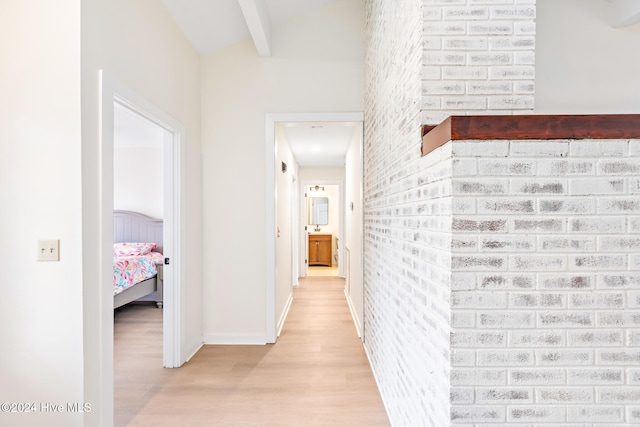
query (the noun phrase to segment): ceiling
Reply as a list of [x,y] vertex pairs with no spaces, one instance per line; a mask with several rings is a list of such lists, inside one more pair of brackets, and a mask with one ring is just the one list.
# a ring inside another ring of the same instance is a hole
[[256,37],[267,38],[270,45],[271,26],[290,19],[328,4],[337,0],[162,0],[172,17],[199,53],[205,54],[252,37],[256,43]]
[[[272,53],[271,30],[272,26],[324,6],[338,0],[161,0],[175,21],[198,52],[204,54],[226,47],[252,37],[258,55],[268,57]],[[355,131],[359,130],[359,123],[321,123],[298,123],[280,124],[283,128],[283,134],[290,146],[300,166],[343,166],[347,148]],[[133,113],[116,110],[118,127],[114,130],[124,140],[139,141],[156,136],[157,129]],[[640,20],[640,0],[604,0],[612,4],[611,26],[616,27],[631,25]]]
[[640,1],[636,0],[605,0],[613,4],[610,21],[612,27],[619,28],[632,25],[640,21]]
[[276,126],[283,128],[279,135],[283,135],[299,165],[303,167],[324,166],[344,166],[347,150],[356,132],[361,132],[360,123],[354,122],[298,122],[294,123],[280,123]]
[[[205,54],[239,42],[251,37],[260,56],[271,56],[271,26],[324,6],[338,0],[161,0],[174,20],[199,53]],[[612,27],[624,27],[640,21],[640,0],[604,0],[612,4],[610,20]]]
[[[162,0],[174,20],[199,53],[204,54],[223,48],[252,37],[258,55],[266,57],[271,56],[272,47],[271,38],[271,26],[275,25],[336,1],[337,0]],[[283,125],[283,134],[290,146],[300,166],[343,166],[345,162],[345,154],[357,125],[353,123],[297,123]]]

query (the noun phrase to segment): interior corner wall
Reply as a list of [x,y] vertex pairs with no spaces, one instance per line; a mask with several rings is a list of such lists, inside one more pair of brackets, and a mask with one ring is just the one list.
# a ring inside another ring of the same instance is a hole
[[[182,242],[181,255],[183,262],[181,274],[183,312],[181,358],[188,358],[202,343],[201,329],[202,237],[200,122],[200,57],[174,22],[161,2],[153,0],[82,0],[81,20],[82,110],[83,221],[85,304],[85,352],[87,359],[86,398],[99,402],[104,384],[100,384],[97,374],[98,367],[91,363],[100,351],[99,334],[100,320],[92,314],[99,312],[97,290],[92,286],[99,281],[100,262],[98,255],[100,205],[99,195],[101,162],[99,140],[99,70],[103,70],[113,78],[183,125],[186,137],[181,143]],[[87,414],[89,423],[97,424],[97,410]]]
[[451,277],[447,269],[450,265],[451,235],[449,190],[451,161],[442,150],[422,159],[420,153],[422,59],[423,9],[421,0],[406,0],[390,2],[382,0],[366,0],[365,144],[364,149],[364,318],[365,344],[392,426],[449,426],[449,335],[450,331],[448,287]]
[[640,38],[640,22],[627,27],[615,28],[611,27],[612,3],[600,0],[537,0],[536,80],[535,114],[585,114],[640,113],[640,55],[635,54]]
[[203,172],[204,258],[208,260],[204,275],[203,302],[205,309],[203,322],[205,341],[211,343],[266,343],[266,255],[268,250],[266,240],[266,172],[265,143],[266,115],[272,113],[349,112],[363,110],[363,80],[364,66],[363,35],[364,17],[362,0],[339,0],[290,21],[272,26],[273,53],[271,57],[259,57],[252,42],[248,40],[203,56],[202,63],[202,134],[203,140],[202,161],[206,166]]
[[[80,0],[35,0],[26,2],[3,2],[0,8],[0,115],[0,260],[2,296],[0,300],[0,340],[3,350],[0,355],[0,401],[3,405],[0,414],[0,425],[25,426],[60,425],[83,426],[82,414],[67,411],[66,402],[83,402],[82,295],[81,163],[80,58]],[[38,239],[60,239],[60,262],[37,262],[37,243]],[[41,406],[42,401],[64,406],[64,413],[45,412]],[[26,411],[6,411],[5,404],[29,404]]]

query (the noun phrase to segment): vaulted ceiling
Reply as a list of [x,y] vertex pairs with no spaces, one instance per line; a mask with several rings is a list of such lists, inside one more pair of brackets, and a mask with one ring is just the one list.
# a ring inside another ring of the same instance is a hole
[[[337,0],[162,0],[172,17],[199,53],[208,53],[251,37],[260,56],[270,56],[272,52],[271,29],[274,25],[323,6]],[[604,0],[612,4],[611,27],[624,27],[640,21],[640,0]]]
[[337,0],[162,0],[172,17],[199,53],[207,53],[252,37],[260,56],[271,56],[271,26],[323,6]]
[[[258,55],[266,57],[271,56],[274,49],[271,37],[272,26],[323,6],[338,0],[161,0],[177,24],[199,53],[206,54],[252,37]],[[347,127],[343,124],[319,123],[308,123],[285,126],[284,134],[301,165],[341,165],[340,152],[345,153],[355,127]],[[631,25],[640,21],[640,0],[602,0],[611,4],[611,26],[616,28]]]

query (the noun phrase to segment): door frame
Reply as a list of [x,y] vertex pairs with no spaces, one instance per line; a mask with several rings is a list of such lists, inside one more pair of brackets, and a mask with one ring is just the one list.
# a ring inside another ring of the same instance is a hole
[[[169,368],[178,367],[185,363],[180,360],[181,306],[180,256],[181,252],[181,207],[181,148],[184,135],[184,128],[180,123],[136,93],[102,72],[101,77],[102,92],[100,122],[102,146],[102,219],[105,223],[101,229],[107,232],[107,226],[113,224],[113,107],[114,103],[118,103],[167,131],[163,146],[164,203],[163,212],[163,241],[165,259],[169,257],[171,264],[163,267],[164,284],[163,295],[163,366]],[[102,236],[102,249],[111,253],[113,244],[113,229],[110,233]],[[103,301],[102,309],[112,311],[112,294],[110,299]],[[107,271],[112,269],[111,260]],[[110,292],[108,285],[103,288]]]
[[345,112],[343,113],[282,113],[266,115],[266,142],[265,146],[266,158],[266,175],[265,179],[266,197],[265,229],[266,249],[266,343],[275,343],[277,338],[276,289],[276,279],[275,275],[276,265],[276,237],[277,233],[276,214],[276,181],[275,177],[276,167],[276,144],[275,131],[276,123],[283,122],[364,122],[364,112]]
[[[302,194],[306,194],[306,187],[314,185],[329,186],[337,186],[339,196],[339,218],[338,231],[337,235],[339,244],[338,253],[338,277],[345,278],[345,270],[343,265],[344,255],[344,234],[345,222],[344,218],[345,214],[344,191],[344,180],[326,179],[313,179],[309,180],[305,180],[300,183],[299,190]],[[303,253],[301,250],[295,261],[302,267],[300,271],[302,277],[308,276],[308,270],[309,266],[308,261],[309,257],[308,250],[308,244],[305,244],[306,249]],[[300,201],[298,212],[299,218],[307,218],[308,213],[308,199],[306,195]],[[305,230],[306,221],[301,220],[298,228],[299,232],[305,236],[298,235],[298,240],[308,242],[308,238],[309,230]],[[332,242],[332,251],[333,249],[333,240]]]
[[113,274],[113,201],[114,113],[114,103],[118,103],[133,111],[168,131],[169,137],[165,138],[163,150],[165,183],[164,188],[164,219],[163,240],[165,256],[171,259],[171,264],[164,269],[163,348],[163,366],[171,368],[180,366],[185,362],[181,358],[181,332],[184,310],[182,306],[181,255],[183,243],[181,237],[184,227],[183,221],[182,174],[182,154],[185,131],[184,126],[154,105],[100,69],[99,74],[99,116],[98,120],[99,138],[99,187],[97,196],[99,201],[99,242],[100,254],[99,307],[100,327],[98,332],[101,350],[101,364],[100,382],[102,390],[100,406],[107,411],[113,412],[113,310],[112,278]]

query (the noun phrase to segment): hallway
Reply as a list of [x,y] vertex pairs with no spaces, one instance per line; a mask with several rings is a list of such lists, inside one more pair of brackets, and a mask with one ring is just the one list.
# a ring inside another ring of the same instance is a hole
[[115,401],[117,426],[226,426],[230,427],[297,426],[389,426],[388,420],[361,342],[357,336],[344,294],[344,280],[336,277],[309,277],[300,280],[300,286],[294,290],[294,300],[281,336],[275,345],[259,346],[205,346],[182,369],[161,369],[161,311],[147,305],[133,305],[115,314]]

